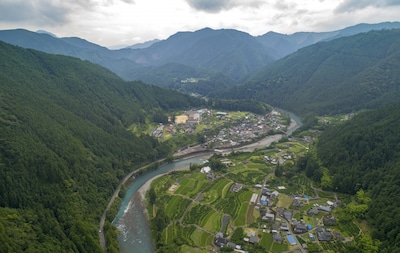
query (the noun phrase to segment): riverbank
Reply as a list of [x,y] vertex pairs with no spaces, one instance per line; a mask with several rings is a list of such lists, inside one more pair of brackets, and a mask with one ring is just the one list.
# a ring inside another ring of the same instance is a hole
[[[121,233],[118,239],[120,243],[120,253],[143,252],[154,252],[154,246],[151,240],[151,233],[149,228],[147,211],[145,207],[146,193],[149,189],[153,180],[172,171],[188,169],[191,163],[200,163],[212,156],[213,152],[202,150],[198,150],[198,146],[194,146],[185,150],[174,154],[174,157],[179,159],[171,163],[163,165],[157,169],[145,173],[135,178],[134,183],[128,188],[125,196],[121,204],[120,209],[113,223],[117,226]],[[283,134],[277,134],[268,136],[254,143],[228,149],[224,150],[222,154],[234,151],[251,152],[259,148],[263,148],[282,138]],[[285,134],[289,135],[299,127],[299,123],[292,119],[291,123]],[[148,251],[143,251],[144,247]]]
[[[258,148],[266,147],[267,146],[274,142],[278,141],[282,138],[282,134],[277,134],[269,136],[268,136],[257,142],[239,147],[233,148],[233,150],[238,151],[247,152],[251,152]],[[170,173],[168,172],[161,174],[147,180],[138,190],[139,196],[140,196],[140,200],[142,205],[145,206],[146,192],[150,189],[152,181],[164,175]],[[292,120],[290,125],[287,129],[292,132],[299,127],[299,125],[296,121]],[[222,152],[222,154],[229,153],[233,151],[231,150],[226,150],[226,152]],[[175,170],[184,170],[188,168],[186,168],[179,168]],[[148,217],[146,207],[144,211]],[[133,202],[133,196],[132,198],[131,202],[132,200]],[[182,155],[182,153],[179,154]],[[136,199],[138,198],[137,196]]]

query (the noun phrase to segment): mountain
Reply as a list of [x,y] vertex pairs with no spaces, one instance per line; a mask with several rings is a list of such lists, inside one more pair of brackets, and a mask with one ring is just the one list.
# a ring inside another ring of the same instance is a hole
[[[178,110],[202,105],[203,101],[172,91],[138,82],[127,82],[101,66],[70,57],[46,54],[38,51],[12,46],[0,41],[0,202],[0,243],[2,252],[103,252],[99,245],[98,230],[98,223],[110,197],[121,179],[126,173],[146,162],[156,160],[169,154],[174,147],[172,143],[165,142],[161,143],[147,135],[135,135],[126,129],[132,124],[139,125],[168,110]],[[118,244],[115,232],[108,220],[105,233],[107,238],[108,252],[118,252]],[[111,220],[115,217],[110,213]]]
[[[370,200],[364,202],[358,199],[361,208],[355,208],[354,203],[348,204],[348,207],[353,206],[351,216],[342,216],[342,220],[350,218],[349,223],[358,218],[366,218],[372,231],[372,237],[382,242],[376,252],[398,252],[400,248],[399,240],[400,228],[400,221],[399,217],[400,209],[400,144],[400,133],[399,129],[400,115],[400,104],[396,103],[357,115],[352,119],[339,126],[333,127],[322,133],[318,140],[317,147],[317,154],[323,166],[329,169],[329,178],[333,190],[352,194],[362,190]],[[349,252],[359,252],[360,249],[355,249]]]
[[345,113],[360,109],[375,108],[383,104],[397,102],[400,95],[399,82],[400,78],[398,69],[400,68],[400,29],[388,30],[373,31],[326,42],[321,42],[302,49],[266,67],[252,78],[248,83],[214,94],[215,96],[242,99],[254,99],[304,115],[305,113],[326,114]]
[[106,48],[87,41],[83,39],[75,37],[57,38],[45,33],[38,33],[29,31],[22,29],[17,29],[15,30],[6,30],[0,31],[0,40],[10,44],[33,49],[52,54],[65,55],[79,58],[83,60],[88,60],[92,62],[103,66],[118,74],[120,70],[122,70],[128,67],[130,68],[139,66],[135,62],[115,53],[115,52]]
[[135,49],[143,49],[148,47],[160,41],[159,39],[155,39],[153,40],[147,41],[142,43],[138,43],[124,48]]
[[290,35],[273,32],[269,32],[263,35],[256,37],[258,41],[275,53],[275,57],[279,59],[292,53],[299,49],[319,42],[326,41],[348,36],[356,35],[356,34],[368,32],[372,30],[395,29],[400,28],[400,22],[382,22],[384,23],[370,24],[360,24],[342,29],[334,31],[316,33],[318,32],[298,32]]
[[43,30],[37,30],[36,33],[48,34],[49,35],[56,38],[58,37],[54,34],[50,32]]
[[[271,32],[255,37],[243,32],[231,29],[223,29],[215,30],[207,28],[192,32],[179,32],[162,41],[153,41],[140,45],[114,50],[110,50],[82,39],[74,37],[70,38],[57,38],[45,33],[35,33],[21,29],[0,31],[0,39],[11,44],[34,49],[54,54],[58,54],[76,57],[104,66],[126,80],[151,80],[148,74],[150,69],[157,72],[157,78],[153,78],[153,84],[165,87],[182,87],[177,84],[177,80],[190,78],[201,79],[208,88],[196,89],[204,91],[201,95],[206,95],[215,90],[242,83],[263,67],[301,48],[317,43],[376,29],[389,29],[400,26],[399,22],[388,22],[377,24],[362,24],[336,31],[321,33],[300,32],[291,35],[287,35]],[[178,68],[174,68],[175,77],[164,71],[170,69],[164,66],[178,66],[177,63],[185,67],[181,72]],[[202,73],[192,77],[191,72]],[[221,80],[214,83],[205,80]],[[187,66],[193,70],[188,72]]]
[[135,56],[135,62],[145,65],[157,65],[169,63],[178,63],[194,67],[206,68],[210,70],[218,71],[236,80],[240,80],[259,68],[264,65],[273,61],[273,58],[269,56],[268,51],[263,48],[254,37],[246,33],[228,29],[216,30],[206,28],[193,32],[180,32],[171,36],[167,40],[161,41],[145,49],[141,50],[139,54]]
[[155,84],[162,87],[176,90],[185,93],[201,94],[205,97],[216,88],[221,89],[229,88],[236,81],[216,71],[211,71],[204,68],[198,68],[176,63],[168,63],[158,66],[151,66],[133,69],[126,72],[127,73],[121,73],[128,79],[135,79],[140,80],[146,83]]

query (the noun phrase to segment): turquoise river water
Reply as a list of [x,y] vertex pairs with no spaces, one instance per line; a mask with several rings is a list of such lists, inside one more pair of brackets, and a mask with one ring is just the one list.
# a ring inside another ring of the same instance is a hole
[[118,214],[112,223],[119,229],[120,233],[118,238],[120,246],[120,253],[149,253],[156,252],[150,235],[151,233],[144,210],[138,191],[138,189],[146,183],[150,179],[156,176],[167,173],[174,170],[189,168],[190,164],[201,163],[210,156],[208,155],[201,155],[164,165],[155,170],[142,175],[136,178],[133,184],[128,188],[125,196],[122,202]]

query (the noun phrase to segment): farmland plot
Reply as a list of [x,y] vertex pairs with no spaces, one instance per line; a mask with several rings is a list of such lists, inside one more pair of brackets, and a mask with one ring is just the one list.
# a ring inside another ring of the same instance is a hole
[[195,229],[193,233],[191,234],[191,238],[194,244],[197,246],[211,250],[213,249],[212,245],[213,235],[210,234],[198,229]]
[[225,198],[226,195],[230,188],[233,183],[229,180],[224,178],[220,178],[208,191],[204,192],[203,193],[203,201],[210,204],[214,202],[219,198]]
[[191,200],[183,198],[184,197],[178,196],[172,196],[172,197],[168,203],[166,208],[165,211],[166,215],[171,219],[179,219],[183,214],[187,207],[191,201]]

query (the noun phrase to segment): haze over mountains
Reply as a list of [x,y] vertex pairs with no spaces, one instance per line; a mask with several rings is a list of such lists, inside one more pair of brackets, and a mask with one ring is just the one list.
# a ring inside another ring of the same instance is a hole
[[[400,22],[387,22],[376,24],[361,24],[335,31],[318,33],[306,32],[301,32],[289,35],[269,32],[261,36],[254,37],[247,33],[230,29],[215,30],[206,28],[193,32],[179,32],[164,40],[129,47],[117,50],[111,50],[76,37],[64,38],[57,38],[43,32],[37,33],[21,29],[0,31],[0,39],[8,43],[49,53],[65,55],[81,58],[101,65],[109,69],[126,80],[140,80],[165,87],[174,88],[186,92],[199,92],[204,85],[221,86],[230,86],[244,81],[261,68],[299,49],[321,41],[327,41],[376,29],[387,29],[400,28]],[[196,78],[189,86],[180,83],[187,78]],[[171,77],[171,71],[176,75]]]

